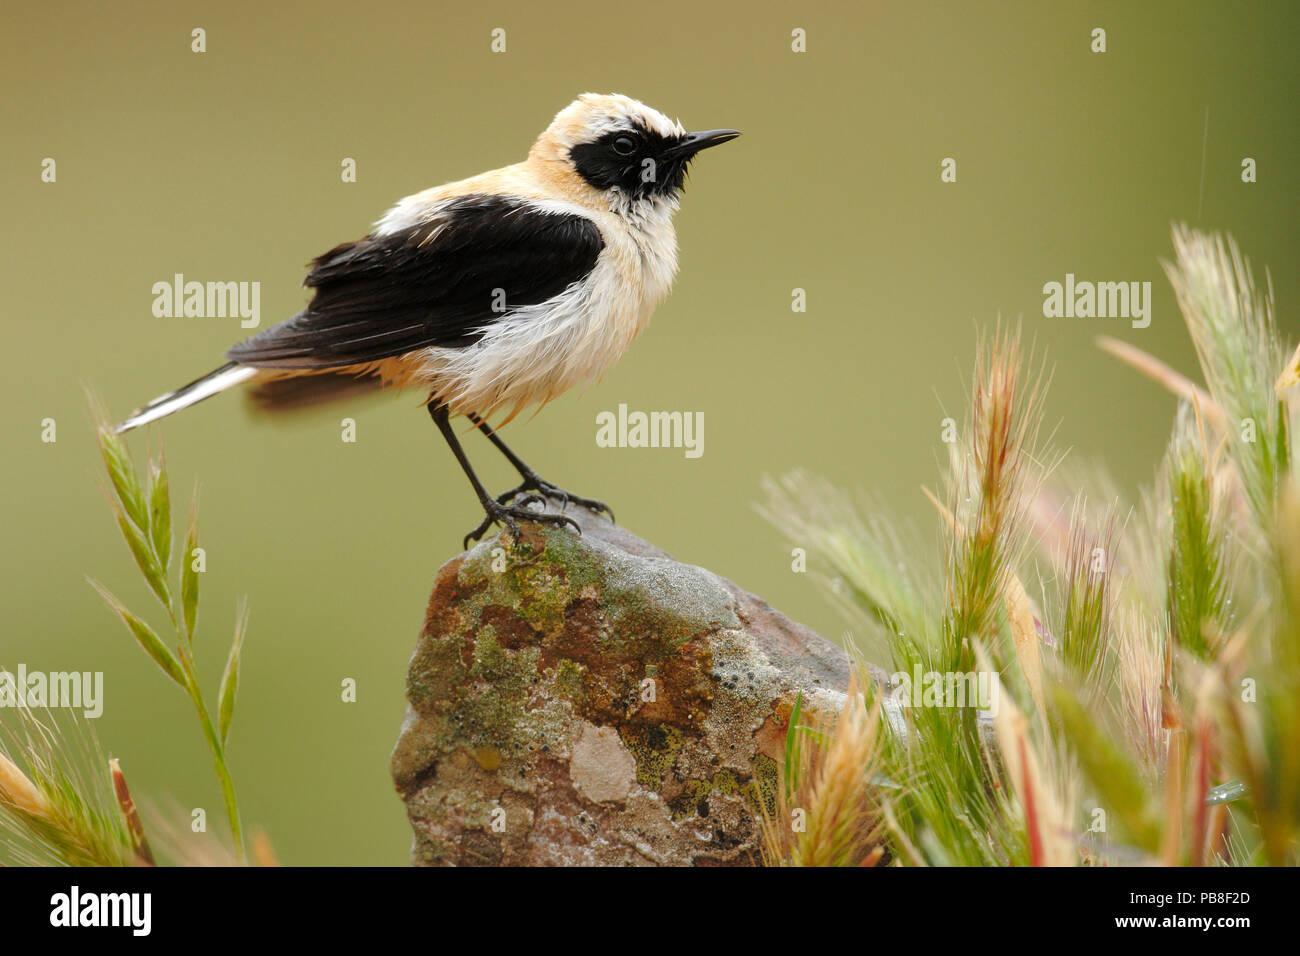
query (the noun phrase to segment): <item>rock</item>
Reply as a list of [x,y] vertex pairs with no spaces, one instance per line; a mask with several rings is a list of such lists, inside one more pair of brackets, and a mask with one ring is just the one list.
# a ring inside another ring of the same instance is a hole
[[762,807],[772,808],[789,713],[799,690],[807,707],[839,707],[849,675],[844,652],[753,596],[705,569],[675,562],[669,556],[602,517],[570,507],[584,531],[525,523],[518,546],[504,532],[448,562],[438,573],[423,630],[407,671],[408,710],[392,759],[392,774],[414,831],[412,859],[416,865],[747,865],[758,863],[758,824]]

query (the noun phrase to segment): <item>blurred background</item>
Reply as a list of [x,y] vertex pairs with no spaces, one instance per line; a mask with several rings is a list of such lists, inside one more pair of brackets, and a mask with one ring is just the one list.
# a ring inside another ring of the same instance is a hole
[[[209,760],[188,701],[156,672],[85,581],[97,577],[140,611],[151,602],[119,538],[104,497],[83,386],[94,390],[116,416],[219,365],[226,347],[249,334],[234,318],[154,318],[152,284],[170,279],[260,281],[263,328],[301,308],[303,264],[336,243],[361,236],[393,201],[416,190],[519,160],[553,115],[583,90],[626,92],[697,128],[738,127],[745,137],[698,160],[677,221],[682,269],[674,292],[622,363],[600,383],[506,429],[506,439],[548,479],[612,503],[621,523],[676,556],[727,576],[834,640],[844,627],[809,575],[792,574],[789,547],[754,511],[761,477],[801,467],[874,494],[925,530],[935,521],[917,486],[936,481],[945,408],[959,418],[978,330],[1018,318],[1054,370],[1046,423],[1074,460],[1103,460],[1130,493],[1148,480],[1168,434],[1174,400],[1094,347],[1097,334],[1114,334],[1191,373],[1195,358],[1161,269],[1173,220],[1233,233],[1261,275],[1270,268],[1284,338],[1295,343],[1300,305],[1298,8],[1294,4],[1190,2],[965,5],[914,3],[725,4],[232,2],[91,4],[13,0],[3,6],[0,280],[7,369],[0,384],[3,473],[0,662],[13,669],[104,671],[106,708],[94,728],[141,795],[222,816]],[[481,516],[464,478],[412,394],[268,424],[230,394],[168,419],[162,429],[178,512],[200,484],[202,540],[208,551],[198,652],[213,695],[241,594],[252,606],[231,756],[246,823],[264,829],[285,864],[405,864],[411,836],[387,769],[404,708],[404,673],[435,573]],[[598,449],[595,414],[618,408],[704,411],[705,455],[691,461],[676,449]],[[1152,322],[1043,318],[1043,283],[1084,279],[1152,282]],[[516,480],[484,441],[468,448],[493,489]],[[357,419],[357,442],[339,440],[344,415]],[[1258,183],[1241,182],[1242,158],[1256,160]],[[956,159],[957,182],[939,181],[944,158]],[[44,418],[57,420],[57,442],[40,441]],[[1090,52],[1095,27],[1106,29],[1106,53]],[[356,159],[357,182],[341,182],[343,159]],[[357,681],[357,702],[340,702],[344,679]],[[206,30],[206,53],[191,52],[193,28]],[[44,158],[56,159],[57,182],[41,182]],[[793,289],[806,290],[807,312],[791,311]],[[505,30],[506,53],[491,52],[493,29]],[[806,53],[791,51],[794,29],[806,30]]]

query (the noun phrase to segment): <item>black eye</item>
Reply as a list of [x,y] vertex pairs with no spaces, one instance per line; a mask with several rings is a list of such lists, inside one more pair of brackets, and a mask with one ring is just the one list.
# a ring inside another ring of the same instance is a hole
[[619,155],[624,156],[632,155],[637,150],[637,144],[634,138],[630,136],[623,135],[616,138],[611,145],[612,150]]

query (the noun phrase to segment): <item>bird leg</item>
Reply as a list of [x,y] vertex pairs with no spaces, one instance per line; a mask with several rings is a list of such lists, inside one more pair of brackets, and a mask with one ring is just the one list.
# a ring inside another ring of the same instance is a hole
[[[587,498],[571,493],[543,479],[508,447],[482,418],[473,413],[468,413],[468,417],[501,452],[518,472],[523,480],[520,485],[498,496],[497,501],[504,504],[526,492],[538,492],[542,495],[558,498],[562,503],[563,510],[571,501],[595,513],[606,513],[611,521],[615,520],[612,509],[601,501]],[[521,502],[538,496],[526,495]]]
[[508,529],[517,543],[520,534],[517,520],[554,524],[569,524],[581,534],[581,529],[576,521],[566,515],[541,513],[530,510],[522,503],[512,506],[491,497],[473,470],[449,421],[449,411],[447,405],[431,402],[427,407],[431,416],[469,480],[485,512],[485,518],[480,525],[465,536],[463,546],[468,549],[470,541],[476,541],[495,523],[501,523]]

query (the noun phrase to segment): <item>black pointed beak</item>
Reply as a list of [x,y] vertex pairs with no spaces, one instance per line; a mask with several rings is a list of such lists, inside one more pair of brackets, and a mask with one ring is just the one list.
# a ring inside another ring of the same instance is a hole
[[732,140],[741,135],[740,131],[729,129],[718,129],[689,133],[669,150],[669,156],[676,158],[690,158],[700,151]]

